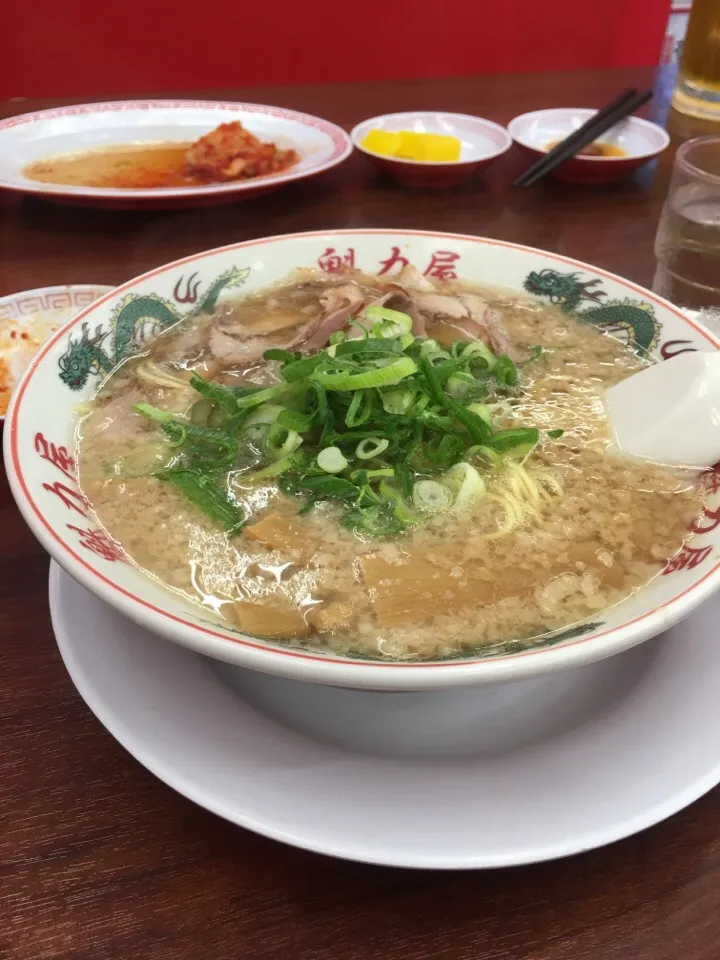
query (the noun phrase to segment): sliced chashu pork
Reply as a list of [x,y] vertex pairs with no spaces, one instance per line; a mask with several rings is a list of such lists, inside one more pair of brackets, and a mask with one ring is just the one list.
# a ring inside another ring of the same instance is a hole
[[385,285],[387,292],[370,298],[356,282],[350,282],[330,287],[319,298],[325,312],[301,326],[303,317],[298,316],[298,324],[289,331],[278,331],[271,336],[261,336],[235,322],[231,325],[219,325],[210,333],[209,344],[211,353],[222,367],[250,365],[260,360],[264,351],[273,346],[310,353],[326,346],[332,334],[347,327],[351,318],[369,327],[366,309],[371,306],[384,306],[408,313],[412,320],[412,331],[415,336],[425,336],[428,323],[445,324],[470,337],[480,339],[494,352],[513,354],[509,338],[498,313],[481,297],[475,294],[442,294],[414,268],[407,267]]
[[325,346],[329,341],[330,335],[345,328],[349,322],[363,307],[365,299],[360,287],[353,282],[329,288],[320,299],[325,312],[298,331],[288,345],[288,349],[298,349],[305,353],[313,352]]
[[501,320],[499,312],[492,308],[488,302],[476,294],[461,294],[453,295],[434,292],[421,294],[413,299],[415,306],[425,317],[426,323],[430,324],[432,320],[443,322],[472,338],[481,339],[495,354],[507,354],[512,356],[514,352],[507,332]]

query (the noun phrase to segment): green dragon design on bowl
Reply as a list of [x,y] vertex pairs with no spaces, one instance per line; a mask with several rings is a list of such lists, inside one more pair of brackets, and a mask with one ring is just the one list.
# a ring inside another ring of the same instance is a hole
[[[614,334],[626,334],[629,345],[640,355],[647,355],[658,344],[661,325],[655,316],[653,306],[648,301],[631,299],[615,300],[603,300],[608,294],[597,286],[602,282],[599,278],[583,281],[579,272],[563,273],[548,268],[529,274],[523,284],[525,290],[533,295],[546,298],[564,312],[584,322],[590,323]],[[578,309],[585,300],[598,305]]]
[[215,307],[221,294],[228,289],[243,285],[250,272],[249,268],[234,267],[216,278],[198,304],[185,314],[180,313],[170,301],[156,294],[141,295],[128,294],[113,310],[108,331],[99,326],[91,334],[88,324],[82,324],[79,338],[69,338],[68,349],[59,360],[60,378],[72,390],[82,390],[90,377],[107,374],[122,360],[141,349],[149,338],[181,320],[209,312]]

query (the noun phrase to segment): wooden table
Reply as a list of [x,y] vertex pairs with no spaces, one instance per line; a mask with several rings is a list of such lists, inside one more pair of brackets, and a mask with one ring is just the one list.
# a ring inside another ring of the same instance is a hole
[[[472,874],[421,873],[344,863],[285,847],[225,823],[170,791],[129,757],[89,713],[65,673],[53,641],[47,606],[47,558],[23,524],[2,477],[0,570],[0,958],[11,960],[264,960],[371,960],[717,960],[720,955],[720,791],[716,790],[664,824],[603,850],[545,865]],[[580,258],[647,285],[654,270],[652,239],[667,181],[668,157],[656,178],[590,190],[547,182],[522,192],[508,186],[522,163],[515,155],[504,159],[482,179],[462,189],[436,194],[405,191],[376,176],[359,155],[335,171],[268,197],[225,207],[173,213],[100,213],[7,196],[0,199],[0,293],[69,282],[117,283],[156,265],[205,248],[262,235],[331,227],[415,227],[467,232],[529,244]],[[374,85],[223,91],[222,97],[272,102],[322,115],[346,127],[380,111],[430,107],[479,114],[503,123],[525,110],[566,103],[598,105],[628,83],[639,85],[652,79],[644,70],[617,73],[498,77]],[[0,114],[10,115],[51,104],[19,101],[0,106]]]

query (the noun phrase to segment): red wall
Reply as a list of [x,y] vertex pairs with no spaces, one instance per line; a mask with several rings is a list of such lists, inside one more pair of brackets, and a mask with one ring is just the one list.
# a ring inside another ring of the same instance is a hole
[[183,4],[177,0],[121,0],[113,4],[91,0],[8,0],[2,15],[6,43],[0,63],[0,98],[19,96],[59,97],[117,95],[273,84],[288,84],[650,65],[658,63],[670,0],[421,0],[362,0],[348,3],[332,0],[273,0],[245,3],[240,0],[213,0]]

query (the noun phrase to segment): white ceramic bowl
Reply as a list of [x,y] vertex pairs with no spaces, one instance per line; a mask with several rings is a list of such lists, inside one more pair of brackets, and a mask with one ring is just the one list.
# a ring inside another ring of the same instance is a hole
[[[0,121],[0,188],[39,195],[48,200],[79,205],[121,208],[143,208],[188,207],[226,203],[259,195],[291,182],[316,175],[343,162],[353,152],[349,137],[341,128],[321,118],[278,107],[248,103],[176,100],[139,100],[74,105],[10,117]],[[299,161],[285,171],[251,179],[189,187],[130,189],[78,186],[37,182],[25,176],[23,171],[28,164],[49,157],[129,144],[195,141],[221,124],[238,120],[252,133],[285,149],[292,147],[300,154]]]
[[[558,179],[570,182],[610,182],[625,176],[659,154],[669,145],[670,137],[662,127],[636,116],[631,116],[612,127],[597,139],[616,146],[625,151],[625,155],[615,157],[593,156],[574,156],[551,174]],[[548,145],[565,138],[585,123],[597,110],[587,108],[555,108],[531,112],[515,117],[507,127],[514,141],[534,160],[547,152]]]
[[[7,415],[4,438],[6,468],[13,493],[32,530],[55,559],[80,583],[135,621],[162,636],[215,658],[269,673],[340,686],[394,690],[426,689],[521,678],[598,660],[642,642],[682,618],[720,586],[720,474],[710,473],[706,514],[697,525],[697,536],[649,586],[622,604],[599,615],[595,623],[560,633],[533,649],[493,656],[418,663],[368,661],[298,649],[241,635],[212,622],[202,609],[168,592],[127,563],[97,527],[76,485],[70,445],[75,406],[91,395],[106,364],[115,361],[115,328],[121,318],[127,344],[129,314],[135,315],[136,335],[152,332],[151,317],[160,299],[180,317],[214,292],[227,299],[265,287],[300,266],[336,270],[349,265],[376,273],[383,263],[408,261],[428,275],[490,283],[552,299],[577,316],[627,337],[664,358],[682,350],[718,350],[720,342],[675,307],[638,286],[592,266],[560,256],[504,242],[450,234],[379,229],[308,233],[255,240],[201,253],[159,268],[116,288],[73,318],[39,350],[16,390]],[[585,296],[590,283],[592,298]]]
[[[437,188],[453,186],[463,182],[478,170],[486,167],[510,148],[512,139],[505,128],[489,120],[469,115],[432,111],[413,111],[378,116],[363,121],[354,127],[350,135],[354,146],[369,157],[375,164],[391,173],[398,182],[411,186]],[[383,156],[368,150],[362,146],[363,139],[373,129],[394,132],[405,130],[426,133],[435,133],[458,137],[461,142],[461,154],[459,160],[443,162],[426,162]]]

